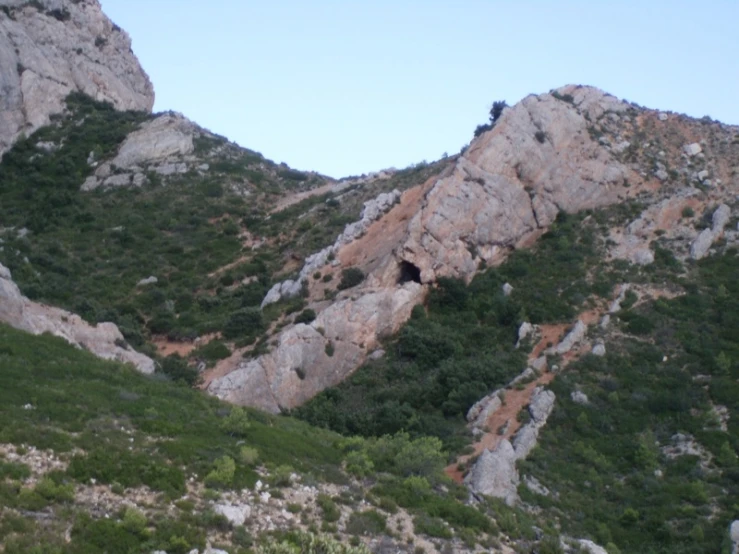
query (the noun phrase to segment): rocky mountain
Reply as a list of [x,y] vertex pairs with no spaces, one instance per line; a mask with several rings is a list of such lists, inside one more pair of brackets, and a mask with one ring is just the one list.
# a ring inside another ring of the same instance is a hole
[[6,151],[21,134],[29,135],[44,125],[48,125],[52,116],[60,114],[65,106],[64,100],[71,92],[78,91],[98,100],[111,102],[117,109],[151,111],[154,103],[154,92],[151,82],[131,50],[131,41],[127,33],[114,24],[105,16],[97,0],[73,2],[65,0],[1,0],[0,5],[0,134],[0,154]]
[[735,496],[739,491],[739,303],[739,127],[641,107],[589,86],[567,85],[498,111],[460,154],[409,167],[338,180],[277,164],[174,113],[152,114],[153,90],[123,31],[107,19],[96,0],[0,1],[0,155],[0,542],[3,552],[123,553],[424,552],[729,552],[738,548]]

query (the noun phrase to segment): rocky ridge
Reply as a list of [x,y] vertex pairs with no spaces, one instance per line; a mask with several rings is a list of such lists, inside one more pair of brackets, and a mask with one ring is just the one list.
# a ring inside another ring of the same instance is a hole
[[155,371],[155,362],[150,358],[128,347],[121,332],[115,324],[106,322],[92,326],[77,315],[60,309],[36,303],[23,296],[12,278],[10,271],[0,263],[0,321],[13,327],[36,335],[47,333],[60,337],[76,347],[85,349],[103,359],[130,363],[143,373],[150,374]]
[[[415,282],[413,304],[424,299],[423,288],[439,277],[458,277],[470,281],[481,264],[498,264],[510,250],[530,244],[552,223],[560,210],[574,212],[618,202],[639,193],[647,182],[640,174],[617,159],[611,151],[592,138],[589,129],[595,120],[632,109],[630,105],[594,88],[569,86],[551,94],[533,95],[505,111],[494,128],[477,139],[451,168],[435,179],[406,191],[387,213],[364,228],[362,234],[349,243],[330,248],[337,261],[328,263],[329,252],[320,252],[305,265],[312,271],[332,272],[341,267],[359,266],[368,276],[363,285],[340,294],[336,300],[340,306],[367,306],[370,311],[347,310],[331,305],[325,310],[333,331],[329,338],[336,345],[351,345],[351,354],[328,360],[317,351],[324,342],[301,327],[288,328],[279,335],[273,352],[240,365],[235,373],[218,378],[208,386],[211,393],[235,403],[270,408],[297,406],[321,390],[325,383],[337,383],[351,373],[375,347],[379,336],[371,331],[378,297],[392,298],[407,287],[406,281]],[[398,328],[410,314],[411,303],[391,301],[397,308],[382,313],[392,323],[385,328]],[[284,284],[270,292],[269,301],[282,297]],[[288,283],[288,295],[297,292],[299,280]],[[310,290],[310,298],[320,310],[319,298]],[[564,94],[572,101],[561,100]]]
[[27,135],[50,122],[51,115],[62,113],[65,106],[64,100],[70,92],[79,91],[100,101],[110,102],[117,110],[151,111],[154,101],[154,92],[151,82],[131,50],[131,40],[127,33],[111,22],[103,12],[98,0],[44,0],[33,2],[21,0],[0,0],[0,134],[0,155],[7,150],[21,134]]

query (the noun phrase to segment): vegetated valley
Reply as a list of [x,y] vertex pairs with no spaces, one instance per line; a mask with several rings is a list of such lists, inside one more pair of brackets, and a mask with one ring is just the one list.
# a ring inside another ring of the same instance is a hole
[[[502,552],[507,553],[733,553],[739,546],[739,227],[739,127],[641,108],[592,88],[570,85],[509,106],[498,100],[463,152],[437,161],[338,180],[274,163],[175,114],[127,110],[116,96],[98,102],[80,85],[64,93],[61,109],[49,110],[47,123],[14,135],[0,162],[0,552],[7,554],[313,554]],[[54,34],[27,44],[64,43],[73,18],[98,16],[109,37],[86,36],[104,64],[107,40],[123,40],[94,0],[65,2],[60,10],[42,1],[0,7],[0,26]]]

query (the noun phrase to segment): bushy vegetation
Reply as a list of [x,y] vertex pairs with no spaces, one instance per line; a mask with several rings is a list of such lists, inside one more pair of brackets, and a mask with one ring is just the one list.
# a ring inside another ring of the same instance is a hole
[[[296,415],[314,424],[330,428],[346,435],[380,436],[406,430],[414,436],[440,437],[448,448],[459,450],[468,440],[465,434],[464,417],[469,408],[486,393],[505,384],[525,368],[526,353],[515,349],[518,327],[524,320],[536,323],[570,322],[585,306],[586,299],[594,295],[609,296],[619,275],[606,271],[594,273],[589,270],[601,260],[602,242],[597,239],[597,220],[589,214],[571,216],[562,213],[534,249],[515,251],[499,268],[490,268],[476,277],[469,287],[459,280],[440,278],[431,293],[426,310],[414,310],[412,318],[386,346],[387,355],[383,360],[367,363],[341,385],[324,392],[296,411]],[[514,284],[514,294],[506,297],[501,287],[507,282]]]
[[[541,446],[523,466],[558,496],[554,501],[523,490],[524,499],[545,508],[545,515],[557,516],[574,536],[590,536],[601,544],[614,543],[622,552],[719,553],[730,521],[737,517],[734,499],[739,492],[739,467],[736,453],[739,449],[739,387],[739,333],[739,288],[735,276],[739,268],[736,250],[730,250],[723,255],[706,259],[679,281],[685,293],[673,299],[658,299],[618,313],[624,331],[635,336],[611,345],[605,358],[586,357],[572,366],[551,385],[558,396],[558,406],[541,436]],[[688,454],[668,456],[664,448],[676,445],[678,433],[691,437],[706,453],[702,456]],[[587,392],[591,405],[585,406],[570,402],[570,393],[577,388]],[[727,407],[728,428],[723,431],[712,409],[715,405]]]

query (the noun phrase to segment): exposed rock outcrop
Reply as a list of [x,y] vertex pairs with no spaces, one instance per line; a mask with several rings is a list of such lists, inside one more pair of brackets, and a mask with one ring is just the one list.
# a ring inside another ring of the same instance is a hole
[[272,352],[253,360],[243,362],[234,372],[212,381],[208,388],[212,394],[235,404],[255,406],[274,413],[300,405],[324,389],[337,384],[357,368],[377,345],[378,337],[391,335],[409,318],[412,308],[423,298],[424,286],[410,282],[399,288],[367,291],[356,299],[348,298],[339,301],[326,308],[310,325],[298,324],[280,334],[277,345]]
[[63,112],[65,96],[74,91],[80,91],[98,100],[111,102],[117,109],[150,111],[155,100],[152,84],[131,50],[131,41],[127,33],[115,25],[104,15],[98,0],[41,0],[32,3],[20,0],[0,0],[0,6],[5,7],[0,13],[0,127],[0,154],[6,151],[21,133],[29,134],[50,122],[50,115]]
[[703,230],[698,236],[695,241],[691,244],[690,251],[691,259],[699,260],[705,257],[708,253],[710,248],[713,244],[721,235],[730,218],[730,209],[726,204],[721,204],[716,210],[712,217],[712,227]]
[[326,265],[331,257],[343,246],[361,237],[367,230],[371,224],[379,219],[399,201],[401,194],[397,189],[387,193],[383,193],[371,200],[365,202],[359,220],[347,225],[341,234],[337,238],[334,244],[308,257],[297,279],[284,281],[276,284],[269,290],[262,303],[261,307],[297,296],[301,292],[302,282],[307,279],[317,270]]
[[[344,264],[360,266],[368,276],[364,288],[353,289],[352,295],[378,296],[393,297],[402,289],[404,267],[411,267],[421,283],[429,283],[445,275],[471,280],[481,263],[498,264],[510,249],[525,246],[553,222],[560,209],[571,212],[607,205],[625,198],[624,182],[628,181],[634,194],[642,177],[616,159],[609,150],[590,138],[588,127],[607,113],[620,113],[629,109],[629,105],[595,88],[568,86],[554,94],[533,95],[505,111],[494,128],[477,139],[451,169],[416,190],[407,191],[397,204],[396,194],[377,211],[365,209],[361,233],[350,233],[348,237],[307,259],[301,275],[309,275],[328,264],[331,253]],[[366,357],[367,347],[378,342],[371,330],[363,335],[364,347],[358,348],[353,323],[346,321],[344,311],[333,306],[325,310],[331,314],[331,326],[339,332],[331,337],[335,344],[353,344],[352,354],[328,360],[317,354],[323,342],[304,329],[289,328],[280,333],[274,352],[240,366],[234,373],[215,380],[208,389],[222,398],[241,404],[251,404],[275,411],[280,406],[295,406],[350,374]],[[411,306],[404,301],[392,303],[399,308],[383,312],[395,329],[408,318]],[[293,368],[295,360],[308,360],[305,379],[299,379]],[[281,284],[265,300],[276,301],[283,297]],[[416,303],[423,298],[423,288],[412,295]],[[547,137],[543,144],[535,137],[540,130]],[[556,98],[571,94],[572,102]],[[351,304],[362,304],[361,296]]]
[[518,430],[512,443],[504,438],[493,450],[485,450],[472,468],[465,481],[468,486],[473,493],[491,496],[505,500],[510,505],[515,504],[518,500],[517,488],[520,481],[519,475],[515,465],[518,460],[525,459],[536,446],[539,432],[546,423],[554,407],[555,397],[553,392],[537,387],[532,395],[528,410],[532,420]]
[[130,134],[123,143],[114,159],[100,165],[93,175],[89,177],[81,187],[84,192],[100,187],[133,186],[142,186],[147,180],[144,171],[166,176],[185,173],[196,165],[201,165],[197,159],[189,156],[194,150],[194,137],[201,131],[199,127],[180,114],[166,113],[145,123],[136,131]]
[[63,310],[35,303],[23,296],[17,286],[11,279],[10,271],[0,263],[0,320],[10,326],[36,335],[47,333],[63,338],[72,345],[86,349],[100,358],[133,364],[140,372],[149,374],[154,372],[155,364],[152,359],[125,346],[124,337],[114,323],[100,323],[93,327],[77,315]]
[[509,441],[503,439],[494,450],[485,450],[478,459],[465,480],[470,490],[474,493],[503,499],[507,504],[512,505],[516,503],[518,499],[517,489],[520,479],[515,466],[516,458],[513,447]]

